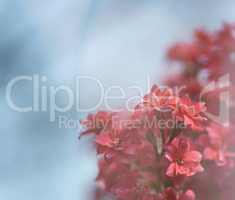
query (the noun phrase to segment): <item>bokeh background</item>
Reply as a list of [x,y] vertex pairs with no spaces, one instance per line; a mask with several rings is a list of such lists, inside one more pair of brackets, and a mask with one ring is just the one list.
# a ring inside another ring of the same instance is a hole
[[[7,200],[68,200],[91,200],[94,182],[97,171],[95,155],[90,138],[78,139],[78,129],[59,128],[57,122],[50,122],[48,112],[17,113],[8,107],[5,97],[5,91],[7,83],[16,76],[37,74],[46,76],[48,80],[48,85],[64,84],[72,86],[75,75],[93,76],[100,80],[105,87],[119,85],[125,89],[132,85],[136,85],[145,88],[146,76],[150,75],[152,82],[159,82],[164,75],[170,71],[169,64],[165,60],[165,54],[166,50],[172,42],[190,39],[194,27],[205,27],[210,30],[217,28],[224,22],[235,22],[235,0],[229,0],[139,0],[4,0],[0,0],[0,109],[1,113],[0,132],[0,200]],[[16,102],[22,105],[26,105],[31,102],[32,92],[30,85],[22,84],[17,90],[14,97]],[[83,85],[80,89],[82,105],[92,103],[98,95],[95,88],[88,83]],[[76,120],[84,117],[86,113],[80,113],[73,110],[63,114]],[[122,106],[123,102],[116,102],[116,106]]]

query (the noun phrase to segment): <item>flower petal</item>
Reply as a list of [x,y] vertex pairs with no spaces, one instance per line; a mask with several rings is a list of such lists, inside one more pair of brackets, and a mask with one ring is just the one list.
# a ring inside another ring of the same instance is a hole
[[186,152],[184,155],[184,158],[183,158],[185,162],[201,162],[202,158],[202,156],[200,152],[196,151],[188,151],[190,152]]
[[168,168],[166,174],[168,176],[172,177],[176,175],[176,169],[177,165],[176,167],[177,164],[173,163],[171,163]]

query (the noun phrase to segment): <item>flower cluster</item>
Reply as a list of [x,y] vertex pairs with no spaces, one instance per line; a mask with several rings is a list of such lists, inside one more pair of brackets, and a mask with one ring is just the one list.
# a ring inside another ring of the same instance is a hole
[[[153,86],[151,90],[135,108],[132,112],[110,112],[102,111],[90,115],[81,122],[86,129],[80,136],[91,134],[95,136],[95,145],[99,160],[99,173],[97,177],[97,190],[95,198],[101,200],[108,195],[111,199],[126,200],[212,200],[233,199],[233,186],[235,182],[234,164],[235,158],[235,138],[233,134],[234,127],[227,122],[225,126],[211,119],[206,113],[218,114],[221,101],[221,88],[217,88],[201,97],[202,90],[212,81],[216,81],[223,75],[227,74],[234,75],[235,63],[235,44],[234,29],[232,25],[225,24],[222,29],[214,33],[210,33],[203,30],[196,30],[194,41],[179,43],[171,47],[168,52],[168,59],[173,62],[179,62],[183,68],[179,74],[165,79],[165,87]],[[180,94],[174,91],[175,86],[184,87]],[[227,90],[233,92],[233,80]],[[201,75],[206,73],[208,75],[202,80]],[[231,122],[235,118],[231,115]]]

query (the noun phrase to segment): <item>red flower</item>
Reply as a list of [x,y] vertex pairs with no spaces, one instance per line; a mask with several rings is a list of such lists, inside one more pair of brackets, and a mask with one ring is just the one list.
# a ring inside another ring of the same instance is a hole
[[206,107],[204,103],[198,102],[200,103],[193,103],[189,97],[182,97],[179,102],[178,107],[175,112],[176,118],[181,121],[185,123],[184,124],[188,126],[194,130],[202,130],[203,128],[202,123],[207,120],[206,119],[203,115],[203,112],[206,111]]
[[119,138],[117,136],[116,138],[111,136],[108,132],[106,132],[102,134],[97,136],[96,139],[96,143],[105,147],[112,148],[114,148],[118,146],[119,142]]
[[200,98],[198,97],[202,89],[202,81],[200,80],[195,79],[195,77],[190,76],[186,75],[186,74],[182,76],[182,74],[178,75],[174,74],[170,76],[163,82],[170,87],[177,87],[179,88],[183,86],[188,86],[182,89],[179,93],[180,96],[184,95],[189,95],[192,99],[197,100]]
[[[231,74],[231,88],[234,88],[235,61],[234,57],[235,49],[235,25],[225,25],[222,29],[213,33],[207,32],[201,29],[196,31],[192,42],[178,43],[169,50],[168,56],[171,60],[180,61],[182,69],[178,75],[174,74],[165,81],[168,86],[184,90],[173,90],[167,87],[161,88],[155,85],[151,88],[151,92],[144,97],[142,102],[136,106],[134,112],[99,112],[90,116],[81,123],[87,129],[80,135],[91,134],[95,135],[95,142],[99,163],[99,173],[97,179],[98,186],[107,194],[111,194],[116,200],[196,200],[195,193],[187,188],[194,188],[198,199],[232,199],[234,178],[232,168],[220,168],[215,165],[233,167],[235,156],[234,149],[234,127],[232,126],[228,129],[216,126],[209,121],[205,123],[205,103],[197,102],[201,99],[207,103],[209,112],[217,115],[219,111],[220,91],[227,89],[221,86],[225,85],[218,82],[219,89],[201,96],[203,88],[211,81],[220,80],[220,75]],[[207,171],[199,176],[189,177],[204,170],[201,164],[202,156],[200,152],[204,152],[204,158],[214,162],[204,162],[203,165]],[[233,121],[234,116],[230,116]]]
[[93,115],[93,114],[88,115],[87,119],[81,121],[81,124],[86,127],[86,130],[80,134],[80,137],[87,134],[93,134],[97,135],[100,134],[101,131],[105,129],[110,125],[112,118],[113,113],[111,113],[103,111],[99,111],[98,113]]
[[166,174],[171,177],[179,175],[191,176],[196,174],[198,172],[202,172],[203,168],[200,163],[202,159],[202,155],[198,151],[192,150],[192,148],[189,140],[184,138],[175,138],[169,146],[165,155],[167,159],[171,162],[167,170]]
[[196,45],[192,43],[178,43],[169,49],[168,54],[169,59],[174,60],[188,62],[195,62],[200,53],[200,51]]
[[187,190],[186,192],[180,195],[179,200],[195,200],[196,198],[195,193],[191,190]]
[[234,53],[235,49],[235,39],[233,34],[234,30],[234,25],[225,24],[221,30],[214,33],[209,33],[202,29],[195,31],[194,38],[192,42],[185,43],[185,42],[178,43],[171,47],[168,52],[168,58],[171,60],[179,61],[186,65],[186,68],[190,68],[194,65],[198,71],[203,68],[209,69],[210,75],[210,79],[214,79],[219,76],[223,74],[229,69],[231,70],[233,68],[234,64],[231,58],[230,54]]
[[191,190],[187,190],[187,191],[183,193],[181,192],[177,192],[172,188],[166,188],[161,197],[161,200],[195,200],[196,198],[195,193]]
[[162,89],[154,85],[150,93],[144,97],[143,103],[139,104],[137,108],[140,109],[151,111],[156,110],[156,111],[160,111],[165,114],[171,112],[172,116],[178,121],[182,122],[186,125],[192,128],[192,129],[201,130],[201,123],[207,119],[201,115],[206,109],[205,104],[203,103],[193,103],[190,98],[186,96],[184,97],[180,97],[174,94],[171,88],[164,88]]
[[177,105],[178,98],[175,97],[171,88],[166,88],[168,87],[161,88],[156,85],[154,85],[151,90],[151,92],[144,97],[143,102],[143,103],[138,105],[138,108],[142,108],[146,109],[155,110],[161,111],[167,109],[175,109],[176,103]]

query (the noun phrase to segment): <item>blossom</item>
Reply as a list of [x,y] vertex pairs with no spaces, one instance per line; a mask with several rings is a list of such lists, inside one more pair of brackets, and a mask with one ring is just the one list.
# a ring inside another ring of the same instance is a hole
[[[162,88],[162,89],[155,85],[152,88],[151,92],[145,96],[142,103],[138,105],[138,109],[148,110],[152,111],[154,110],[159,112],[160,114],[168,117],[168,119],[172,117],[176,118],[177,121],[185,123],[188,126],[193,129],[202,129],[200,125],[202,125],[200,124],[206,120],[206,119],[203,115],[203,113],[206,109],[205,103],[200,102],[196,103],[192,102],[190,98],[188,96],[180,97],[179,94],[174,94],[171,88]],[[169,113],[171,113],[171,116],[169,116]]]
[[91,134],[93,134],[92,133],[96,135],[100,134],[101,131],[105,129],[110,125],[112,118],[113,113],[102,111],[97,112],[99,113],[93,114],[88,115],[87,119],[81,121],[81,125],[85,126],[86,130],[81,133],[80,136],[80,137],[84,135]]
[[178,43],[173,46],[169,49],[168,54],[169,59],[173,60],[189,62],[195,62],[200,53],[200,51],[196,45],[192,43],[187,42],[189,43],[183,42],[185,43]]
[[187,72],[187,74],[185,73],[184,75],[180,74],[179,75],[173,74],[168,77],[167,78],[163,83],[170,87],[177,87],[182,89],[179,92],[179,96],[187,95],[194,100],[198,101],[199,99],[198,95],[199,95],[203,87],[202,82],[201,80],[197,80],[194,76],[189,76]]
[[201,172],[204,170],[202,166],[201,165],[202,156],[200,152],[193,150],[192,151],[192,146],[189,140],[184,138],[175,138],[167,149],[165,156],[170,162],[170,164],[166,172],[167,176],[173,177],[179,175],[192,176],[196,174],[197,172]]
[[174,97],[173,91],[171,88],[167,87],[161,88],[156,85],[154,85],[151,90],[150,93],[144,96],[143,101],[142,103],[138,105],[138,109],[140,108],[147,109],[151,109],[155,110],[162,111],[169,109],[175,109],[178,99],[175,95]]
[[[99,165],[99,170],[97,182],[101,196],[96,199],[101,198],[106,194],[111,194],[115,200],[189,200],[202,199],[232,199],[233,189],[230,185],[235,182],[235,177],[231,176],[234,172],[235,150],[235,137],[231,134],[235,131],[233,126],[226,128],[214,124],[211,120],[206,118],[205,111],[215,114],[219,113],[220,93],[227,88],[219,88],[204,94],[203,89],[211,80],[216,81],[225,73],[235,74],[235,63],[234,58],[235,48],[234,25],[225,24],[219,31],[211,32],[200,29],[195,31],[193,40],[188,42],[179,42],[168,51],[168,58],[172,61],[178,61],[182,67],[180,72],[165,79],[166,87],[161,87],[154,85],[149,93],[144,96],[142,100],[132,112],[110,112],[102,111],[90,115],[80,123],[86,128],[81,135],[93,134]],[[231,78],[232,90],[235,79]],[[198,173],[204,171],[204,167],[206,172],[193,176]],[[182,90],[172,90],[177,87]],[[217,166],[230,166],[227,168]]]
[[168,58],[173,61],[179,61],[186,65],[186,69],[191,68],[195,72],[194,75],[196,76],[200,69],[208,69],[210,74],[209,79],[213,80],[217,78],[221,75],[228,71],[232,70],[234,64],[231,58],[231,54],[235,53],[235,38],[233,33],[235,28],[234,25],[224,24],[223,28],[213,33],[208,32],[203,29],[199,29],[195,31],[194,36],[194,40],[191,42],[184,42],[178,43],[174,45],[169,49],[168,54]]
[[195,103],[193,103],[189,97],[185,96],[186,97],[180,98],[177,109],[175,110],[175,114],[177,119],[183,122],[191,128],[195,130],[202,130],[202,123],[206,121],[207,120],[206,117],[203,116],[203,112],[207,111],[206,110],[206,108],[205,103],[201,102]]
[[195,200],[196,198],[195,194],[192,190],[188,190],[185,192],[178,192],[176,191],[172,188],[166,188],[164,192],[163,192],[161,196],[161,200]]

